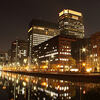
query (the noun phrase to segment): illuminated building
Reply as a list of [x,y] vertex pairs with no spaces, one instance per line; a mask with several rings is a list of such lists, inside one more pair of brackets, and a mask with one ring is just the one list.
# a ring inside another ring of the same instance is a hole
[[[72,67],[72,63],[74,60],[71,55],[71,42],[76,41],[76,38],[74,36],[64,35],[59,35],[57,36],[56,36],[38,45],[34,47],[33,48],[32,50],[33,58],[36,58],[41,70],[46,68],[50,70],[53,70],[58,71],[56,70],[63,71],[68,71],[70,67],[71,68]],[[43,65],[45,66],[42,66]],[[51,68],[48,68],[49,67]]]
[[68,10],[63,10],[63,11],[59,13],[59,26],[61,34],[72,35],[74,35],[78,38],[83,38],[84,36],[84,28],[83,21],[83,17],[82,13],[67,9]]
[[29,43],[23,40],[17,40],[13,42],[12,41],[11,50],[11,62],[20,62],[18,63],[23,64],[23,60],[27,58],[27,56],[28,44]]
[[91,43],[92,51],[91,56],[91,60],[94,72],[95,71],[100,72],[100,32],[98,32],[91,35]]
[[8,60],[8,54],[4,52],[0,52],[0,65],[2,65],[7,64]]
[[32,51],[32,47],[33,47],[51,38],[59,34],[58,25],[55,23],[53,23],[41,20],[34,19],[30,22],[29,27],[28,34],[29,48],[28,53],[29,51],[28,55],[29,53],[29,57],[32,57],[31,53],[32,53],[31,49]]
[[[90,38],[85,38],[81,39],[77,39],[77,41],[73,42],[72,43],[72,56],[76,61],[78,69],[81,65],[81,71],[82,69],[82,63],[84,68],[85,67],[85,68],[91,65],[90,57],[91,53],[91,45]],[[86,66],[84,66],[84,65],[85,65]]]

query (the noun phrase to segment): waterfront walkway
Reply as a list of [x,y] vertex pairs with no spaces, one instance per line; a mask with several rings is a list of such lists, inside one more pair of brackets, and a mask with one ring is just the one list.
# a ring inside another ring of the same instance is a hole
[[68,72],[64,73],[60,72],[28,72],[14,71],[6,71],[4,72],[9,72],[14,73],[27,75],[34,76],[43,77],[60,79],[65,80],[76,81],[80,82],[78,81],[83,82],[85,82],[83,81],[88,82],[100,82],[100,73],[89,73],[75,72]]

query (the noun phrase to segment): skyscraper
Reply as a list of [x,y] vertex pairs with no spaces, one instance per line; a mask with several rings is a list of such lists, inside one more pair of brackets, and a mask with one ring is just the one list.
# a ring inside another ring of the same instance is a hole
[[30,22],[29,26],[28,35],[29,47],[29,51],[28,49],[29,53],[28,53],[30,58],[31,56],[32,58],[32,53],[31,55],[32,51],[32,47],[33,47],[51,38],[57,35],[58,33],[59,35],[58,24],[45,21],[36,19],[34,19]]
[[61,34],[72,35],[74,35],[78,38],[83,38],[84,36],[84,28],[83,21],[83,17],[82,13],[67,9],[68,10],[64,10],[59,13],[59,26]]

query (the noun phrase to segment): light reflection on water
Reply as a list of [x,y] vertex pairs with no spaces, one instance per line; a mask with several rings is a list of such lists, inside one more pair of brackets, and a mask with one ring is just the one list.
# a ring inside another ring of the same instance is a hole
[[[25,75],[15,74],[4,72],[3,71],[0,75],[0,100],[32,100],[99,100],[100,98],[100,83],[94,83],[76,82],[66,81],[62,80],[46,78],[30,76]],[[2,99],[5,98],[7,99]]]

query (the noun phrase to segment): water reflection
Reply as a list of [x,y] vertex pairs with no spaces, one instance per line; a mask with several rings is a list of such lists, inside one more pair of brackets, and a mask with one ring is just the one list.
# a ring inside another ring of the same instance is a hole
[[[74,82],[74,83],[70,81],[57,80],[57,79],[44,78],[31,76],[22,75],[18,74],[15,74],[3,72],[1,74],[0,72],[0,100],[2,100],[1,98],[7,98],[3,100],[93,100],[99,100],[100,96],[100,84],[98,83],[96,84],[92,83]],[[3,97],[1,96],[4,95]],[[96,99],[97,98],[99,99]]]

